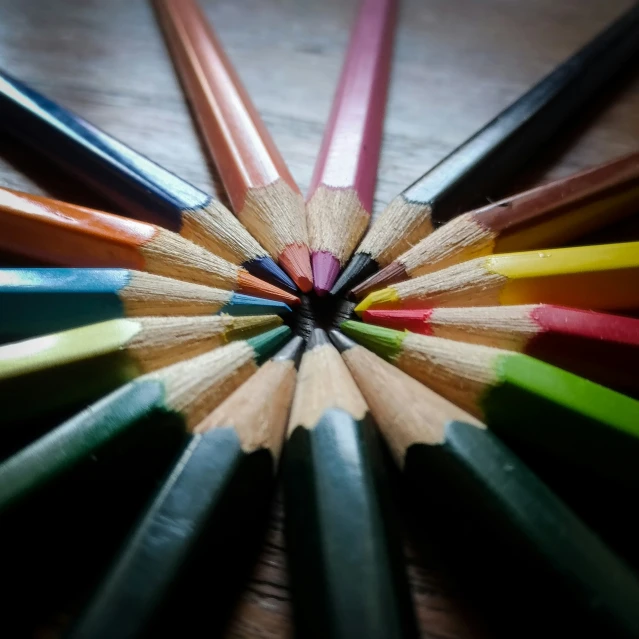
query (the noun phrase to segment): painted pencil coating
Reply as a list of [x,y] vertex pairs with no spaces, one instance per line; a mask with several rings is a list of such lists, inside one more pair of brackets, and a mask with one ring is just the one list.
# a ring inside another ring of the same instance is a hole
[[133,216],[159,225],[199,244],[235,264],[242,264],[257,275],[284,287],[291,287],[291,282],[241,224],[221,203],[41,94],[0,70],[0,105],[3,115],[0,122],[9,132],[43,153],[119,205]]
[[636,285],[639,275],[639,242],[624,243],[504,254],[478,258],[371,293],[355,308],[356,312],[363,312],[372,308],[412,308],[442,306],[486,306],[540,303],[609,311],[629,311],[639,309],[639,289]]
[[307,197],[307,216],[314,271],[315,290],[321,295],[330,290],[341,268],[345,264],[367,227],[372,209],[388,82],[397,4],[396,0],[363,0],[353,31],[338,87]]
[[398,281],[423,275],[484,255],[558,246],[618,221],[636,212],[639,206],[639,154],[635,153],[504,199],[479,209],[465,213],[437,229],[373,276],[353,289],[353,294],[358,297]]
[[[194,0],[156,0],[155,5],[184,88],[191,101],[194,112],[208,149],[214,160],[238,218],[284,268],[303,291],[311,290],[312,279],[307,251],[307,233],[302,196],[285,163],[210,25]],[[291,260],[290,252],[299,253]]]
[[639,48],[636,31],[639,20],[639,7],[633,5],[625,14],[547,76],[489,123],[393,200],[371,227],[331,293],[346,293],[357,284],[391,262],[443,223],[471,207],[514,172],[553,137],[558,129],[571,121],[581,108],[623,69]]

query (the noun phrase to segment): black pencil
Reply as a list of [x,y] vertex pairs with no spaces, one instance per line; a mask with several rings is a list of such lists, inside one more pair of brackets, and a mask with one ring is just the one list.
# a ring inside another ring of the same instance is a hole
[[293,403],[283,461],[285,525],[297,637],[325,639],[347,638],[386,639],[413,636],[415,631],[401,550],[392,528],[393,520],[376,433],[373,428],[366,404],[342,360],[322,329],[314,329],[300,366],[299,379]]

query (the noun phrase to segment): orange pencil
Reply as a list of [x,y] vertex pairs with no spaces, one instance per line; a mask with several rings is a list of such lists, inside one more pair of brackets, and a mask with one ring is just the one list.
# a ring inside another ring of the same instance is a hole
[[285,163],[211,27],[194,0],[156,0],[155,4],[175,66],[191,105],[207,147],[215,163],[237,217],[288,273],[302,291],[309,292],[313,284],[309,253],[304,200]]
[[118,267],[138,270],[224,289],[291,303],[299,302],[298,298],[254,277],[243,268],[224,260],[178,235],[155,225],[130,219],[100,211],[7,189],[0,188],[0,250],[53,265],[87,267]]

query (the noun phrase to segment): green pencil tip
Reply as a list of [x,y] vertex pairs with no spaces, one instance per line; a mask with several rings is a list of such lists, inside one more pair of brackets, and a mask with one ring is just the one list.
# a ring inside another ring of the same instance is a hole
[[385,359],[391,360],[397,356],[401,350],[402,344],[408,332],[402,332],[374,325],[356,321],[349,320],[342,323],[340,327],[343,332],[364,346],[368,348]]
[[288,326],[281,326],[279,327],[248,339],[247,342],[255,352],[254,356],[258,364],[262,363],[267,359],[291,336],[292,332]]

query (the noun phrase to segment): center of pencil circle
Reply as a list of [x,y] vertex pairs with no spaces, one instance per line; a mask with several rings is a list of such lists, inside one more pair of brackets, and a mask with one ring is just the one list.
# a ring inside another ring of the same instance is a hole
[[356,319],[352,311],[356,304],[345,298],[328,295],[320,297],[313,293],[300,295],[301,304],[294,311],[287,323],[297,335],[308,338],[314,328],[322,328],[326,330],[339,327],[342,322],[349,319]]

